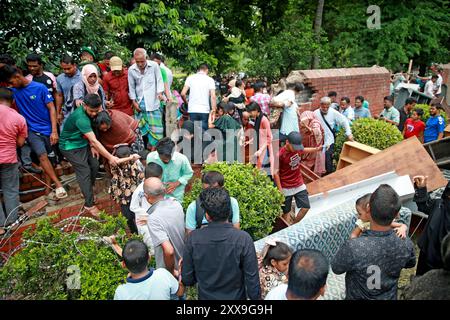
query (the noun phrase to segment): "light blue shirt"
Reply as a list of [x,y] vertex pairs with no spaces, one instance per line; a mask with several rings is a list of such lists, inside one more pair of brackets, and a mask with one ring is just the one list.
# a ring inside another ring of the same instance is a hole
[[57,89],[57,93],[62,93],[64,98],[63,111],[65,118],[71,113],[73,105],[72,105],[74,100],[71,94],[71,89],[74,85],[82,80],[81,73],[77,68],[76,74],[74,76],[70,77],[63,73],[56,77]]
[[370,118],[371,116],[369,109],[364,108],[366,107],[361,106],[360,108],[354,108],[355,121],[356,120],[362,118]]
[[350,106],[345,109],[346,110],[341,110],[341,113],[350,121],[351,121],[355,120],[355,116],[354,109]]
[[[186,229],[193,230],[195,230],[197,225],[196,218],[196,201],[192,201],[190,205],[188,207],[186,213]],[[237,224],[240,220],[240,216],[239,205],[237,201],[234,197],[230,197],[231,201],[232,217],[232,224]],[[205,215],[202,220],[202,224],[208,224],[208,220],[207,222]]]
[[390,120],[395,122],[398,125],[400,122],[400,114],[398,110],[393,106],[386,110],[385,107],[379,116],[383,115],[384,119]]
[[296,103],[295,94],[294,90],[286,90],[278,95],[276,99],[285,103],[285,107],[283,111],[280,132],[285,135],[289,135],[292,132],[299,132],[299,124],[297,112],[298,106]]
[[163,183],[180,181],[181,185],[176,188],[172,194],[168,194],[166,195],[177,199],[181,204],[183,201],[185,188],[189,181],[193,175],[193,171],[190,164],[188,158],[184,155],[178,152],[174,152],[172,158],[167,165],[160,159],[157,151],[155,151],[150,153],[147,157],[147,163],[153,162],[158,164],[162,167],[163,171],[162,181]]
[[127,283],[119,286],[115,291],[114,300],[170,300],[172,295],[177,293],[179,286],[178,282],[172,274],[164,268],[161,268],[156,270],[152,269],[149,271],[148,275],[140,279],[135,279],[127,278]]
[[144,99],[146,111],[154,111],[160,108],[160,101],[158,98],[158,94],[162,94],[164,91],[164,85],[159,65],[152,61],[147,60],[147,64],[143,74],[138,68],[137,64],[133,64],[128,70],[129,96],[131,100],[136,100],[139,105],[143,98]]
[[[329,108],[327,113],[324,117],[333,130],[338,127],[342,127],[345,129],[345,133],[348,138],[352,133],[350,126],[350,123],[347,118],[334,109]],[[320,121],[324,130],[325,135],[324,140],[324,147],[328,147],[334,143],[335,141],[333,133],[328,127],[325,123],[323,117],[322,117],[320,108],[314,111],[314,112]]]

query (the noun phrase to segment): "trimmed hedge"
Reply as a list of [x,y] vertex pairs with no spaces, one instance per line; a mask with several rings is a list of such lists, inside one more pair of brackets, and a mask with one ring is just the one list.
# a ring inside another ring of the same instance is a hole
[[[204,166],[203,172],[214,171],[222,172],[226,181],[224,186],[231,196],[238,200],[240,211],[240,223],[241,229],[247,231],[255,241],[270,234],[275,220],[280,214],[284,197],[274,185],[272,181],[262,172],[249,164],[234,163],[230,164],[220,162],[219,163],[209,164]],[[197,178],[193,184],[192,190],[184,196],[183,207],[186,210],[190,203],[198,197],[202,189],[201,180]]]
[[[424,113],[422,117],[422,121],[425,123],[426,123],[430,116],[429,109],[430,109],[430,105],[424,104],[416,104],[415,108],[419,108],[423,109]],[[445,111],[441,111],[440,114],[445,120],[445,123],[448,124],[448,117]]]

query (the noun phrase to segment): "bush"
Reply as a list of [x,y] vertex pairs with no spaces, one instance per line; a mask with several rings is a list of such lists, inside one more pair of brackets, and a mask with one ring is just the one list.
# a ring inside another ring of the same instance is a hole
[[[278,190],[267,176],[259,170],[255,168],[250,164],[239,164],[241,163],[228,164],[221,162],[204,166],[203,172],[214,171],[221,172],[225,178],[225,187],[231,196],[236,198],[239,204],[240,210],[240,223],[241,229],[247,231],[255,241],[266,236],[272,231],[273,223],[280,214],[284,196]],[[192,190],[185,196],[183,205],[186,210],[190,203],[196,200],[202,190],[201,180],[197,178],[193,185]]]
[[[358,142],[378,149],[383,150],[403,140],[403,136],[396,126],[393,125],[386,122],[370,118],[362,118],[353,122],[351,127],[354,140]],[[343,128],[338,133],[336,137],[334,159],[338,161],[344,143],[347,139]]]
[[[430,105],[424,104],[416,104],[415,108],[419,108],[423,109],[424,113],[422,117],[422,121],[425,123],[426,123],[430,116],[429,109],[430,109]],[[440,113],[443,118],[445,119],[445,123],[448,124],[448,117],[445,111],[441,111]]]
[[[128,239],[125,232],[126,219],[121,216],[115,217],[102,214],[103,223],[87,218],[80,218],[81,232],[64,232],[52,223],[49,217],[38,222],[35,233],[25,232],[23,236],[25,247],[15,255],[10,258],[0,271],[0,298],[7,299],[60,300],[74,299],[87,300],[98,300],[113,299],[115,288],[126,279],[127,271],[122,268],[119,258],[110,247],[102,242],[102,237],[116,234],[119,245],[123,246]],[[71,289],[65,284],[70,278],[67,271],[74,266],[80,270],[80,278],[81,290]]]

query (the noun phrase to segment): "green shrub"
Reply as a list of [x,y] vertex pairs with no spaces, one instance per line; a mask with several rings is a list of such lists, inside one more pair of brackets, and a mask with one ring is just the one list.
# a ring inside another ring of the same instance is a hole
[[[351,127],[354,140],[358,142],[378,149],[383,150],[403,140],[403,136],[396,126],[386,122],[370,118],[362,118],[353,122]],[[338,162],[343,145],[347,141],[344,130],[342,128],[338,133],[336,137],[334,158]]]
[[[419,108],[423,109],[424,113],[422,117],[422,121],[425,123],[426,123],[430,116],[429,110],[430,108],[430,106],[426,104],[416,104],[415,108]],[[445,119],[445,123],[448,124],[448,117],[445,111],[441,111],[440,113],[443,118]]]
[[[222,162],[204,166],[203,172],[214,171],[221,172],[225,178],[225,187],[231,196],[238,200],[240,211],[240,223],[241,229],[247,231],[252,237],[255,240],[265,237],[272,231],[273,223],[280,213],[284,197],[278,190],[267,176],[259,170],[255,168],[250,164],[239,164],[241,163],[228,164]],[[200,193],[202,188],[200,179],[197,179],[194,183],[191,191],[185,196],[183,205],[186,211],[189,204],[197,198]]]
[[[19,252],[10,258],[0,271],[0,298],[12,299],[63,300],[69,299],[92,300],[113,299],[116,287],[126,279],[127,271],[122,266],[118,257],[110,247],[102,242],[102,237],[116,234],[119,245],[123,246],[128,239],[125,232],[126,219],[121,216],[115,217],[101,214],[102,222],[86,218],[79,220],[83,230],[79,232],[64,232],[59,228],[51,223],[50,217],[39,221],[34,232],[25,232],[23,236],[25,247]],[[70,266],[77,266],[80,271],[80,278],[81,290],[67,288],[66,283],[68,276],[67,271]]]

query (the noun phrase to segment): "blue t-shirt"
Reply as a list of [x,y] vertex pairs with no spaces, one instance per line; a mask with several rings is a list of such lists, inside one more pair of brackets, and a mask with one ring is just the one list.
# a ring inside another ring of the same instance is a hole
[[29,130],[43,135],[50,136],[52,131],[50,115],[47,105],[48,103],[53,102],[53,97],[48,91],[47,87],[43,84],[32,81],[25,87],[19,89],[13,88],[15,102],[18,107],[19,111],[26,120],[27,124]]
[[73,97],[71,93],[71,89],[74,85],[82,80],[81,72],[78,69],[76,73],[74,76],[70,77],[63,73],[59,75],[56,79],[57,83],[57,91],[58,93],[62,93],[64,97],[64,106],[63,108],[66,112],[68,107],[71,108],[73,103]]
[[[185,225],[186,229],[193,230],[195,230],[197,225],[196,216],[196,201],[192,201],[188,208],[186,212],[186,218]],[[240,213],[239,206],[237,200],[233,197],[229,197],[231,198],[232,220],[232,224],[236,224],[239,223],[240,219]],[[208,220],[207,222],[205,215],[202,220],[202,224],[208,224]]]
[[426,127],[424,133],[424,141],[425,143],[437,140],[438,138],[439,133],[440,133],[444,132],[445,126],[445,121],[443,117],[439,115],[439,116],[430,117],[427,121],[426,123]]

